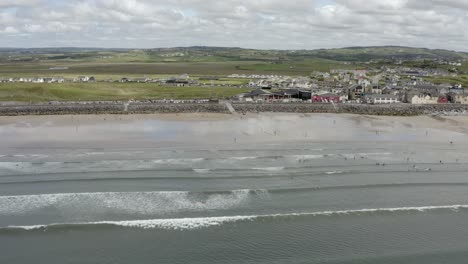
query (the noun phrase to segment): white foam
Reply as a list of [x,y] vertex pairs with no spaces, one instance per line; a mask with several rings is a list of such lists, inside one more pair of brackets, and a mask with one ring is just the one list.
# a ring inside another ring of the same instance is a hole
[[243,161],[244,160],[253,160],[258,158],[260,157],[254,156],[248,156],[244,157],[232,157],[228,159]]
[[157,229],[155,228],[171,230],[191,230],[211,227],[244,220],[254,220],[256,216],[233,216],[229,217],[221,217],[199,218],[162,219],[146,220],[118,221],[102,221],[94,222],[72,223],[59,223],[44,225],[20,226],[8,226],[7,229],[22,229],[28,231],[50,228],[51,227],[68,225],[66,226],[99,225],[110,225],[133,228],[150,229]]
[[160,164],[177,165],[181,165],[193,163],[200,162],[204,161],[204,158],[196,158],[192,159],[167,159],[153,160],[152,162],[156,164]]
[[2,154],[1,153],[0,158],[5,157],[23,158],[45,158],[50,156],[43,154],[20,154],[10,155]]
[[316,159],[320,159],[324,157],[324,155],[292,155],[294,156],[290,156],[288,157],[292,157],[299,160],[307,160]]
[[193,169],[194,172],[202,174],[207,173],[208,173],[212,170],[208,169]]
[[390,152],[375,152],[371,153],[358,153],[358,155],[365,156],[385,156],[392,155],[392,153]]
[[85,193],[51,194],[14,196],[0,196],[0,215],[21,215],[40,210],[47,207],[56,208],[67,215],[81,217],[103,214],[107,212],[117,212],[131,214],[149,215],[160,214],[183,211],[194,211],[217,210],[227,209],[237,207],[255,197],[260,198],[265,198],[265,195],[260,195],[254,190],[235,190],[230,192],[214,193],[165,192],[133,192]]
[[345,172],[341,171],[331,171],[329,172],[325,172],[325,174],[329,175],[342,174]]
[[40,225],[24,226],[8,226],[8,228],[13,229],[22,229],[28,231],[36,230],[41,229],[47,228],[47,227],[56,225],[58,224],[52,224],[48,225]]
[[44,229],[49,227],[69,225],[112,225],[126,227],[148,229],[157,229],[155,228],[173,230],[189,230],[205,228],[242,221],[252,221],[264,218],[285,218],[299,216],[325,216],[340,215],[359,214],[383,212],[393,213],[394,212],[422,212],[434,210],[448,210],[457,211],[461,209],[468,209],[468,205],[449,205],[447,206],[435,206],[413,207],[385,208],[365,209],[334,211],[328,211],[305,213],[277,214],[263,215],[239,216],[206,217],[202,218],[187,218],[165,219],[142,220],[122,221],[103,221],[95,222],[69,223],[42,225],[22,226],[8,226],[7,229],[18,229],[29,230]]
[[277,171],[281,171],[285,169],[285,167],[265,167],[263,168],[252,168],[255,170],[266,171],[273,172]]
[[147,160],[106,160],[83,162],[50,162],[36,163],[28,161],[29,162],[0,162],[0,169],[8,170],[17,173],[30,174],[57,173],[80,172],[84,171],[89,172],[96,172],[110,170],[126,171],[127,170],[146,170],[157,169],[162,167],[181,166],[186,168],[191,167],[194,163],[198,163],[206,160],[202,158],[195,158],[193,159],[169,159]]
[[45,158],[50,157],[48,155],[42,154],[32,154],[31,157],[38,158]]
[[349,159],[365,157],[366,158],[376,157],[389,156],[393,154],[394,153],[386,152],[375,152],[373,153],[350,153],[340,154],[340,156],[345,157]]

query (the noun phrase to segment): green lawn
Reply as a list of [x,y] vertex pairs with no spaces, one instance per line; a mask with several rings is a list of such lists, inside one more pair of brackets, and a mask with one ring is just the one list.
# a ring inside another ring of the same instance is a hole
[[245,89],[224,87],[212,87],[208,88],[200,87],[176,87],[160,86],[156,84],[148,84],[144,83],[140,84],[132,83],[76,83],[54,84],[37,84],[5,83],[0,85],[0,101],[46,102],[49,101],[76,101],[80,100],[85,101],[112,100],[126,100],[133,99],[137,100],[152,99],[222,99],[231,97],[235,95],[249,91],[249,89]]

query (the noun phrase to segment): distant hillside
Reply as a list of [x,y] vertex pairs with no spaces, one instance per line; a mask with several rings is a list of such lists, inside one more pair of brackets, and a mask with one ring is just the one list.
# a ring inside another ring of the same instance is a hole
[[252,61],[274,63],[287,63],[324,60],[328,62],[367,62],[373,60],[419,60],[428,59],[457,60],[468,60],[468,53],[436,49],[414,48],[393,46],[371,47],[353,47],[337,49],[302,50],[268,50],[246,49],[235,47],[214,47],[195,46],[191,47],[158,48],[152,49],[110,49],[88,48],[40,48],[28,49],[0,48],[0,62],[15,61],[20,62],[43,61],[58,62],[62,61],[116,63],[132,63],[137,62],[141,63],[162,62],[216,62],[239,61]]
[[461,60],[468,59],[468,53],[437,49],[416,48],[393,46],[382,46],[380,47],[353,47],[338,49],[324,49],[311,51],[313,52],[311,53],[320,58],[331,59],[341,61],[364,61],[380,59],[434,59]]
[[247,58],[254,59],[288,59],[292,60],[300,58],[318,58],[339,61],[365,61],[381,59],[404,59],[408,60],[421,59],[434,59],[463,60],[468,59],[468,53],[445,50],[391,46],[369,47],[352,47],[336,49],[302,50],[262,50],[235,48],[211,47],[205,47],[196,46],[192,47],[184,47],[156,49],[150,49],[151,52],[162,54],[167,54],[180,52],[190,56],[203,55],[208,55],[239,59]]

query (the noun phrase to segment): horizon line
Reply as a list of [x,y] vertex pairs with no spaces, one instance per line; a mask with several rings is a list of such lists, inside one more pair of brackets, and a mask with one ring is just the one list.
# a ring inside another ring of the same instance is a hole
[[271,49],[253,48],[247,47],[225,46],[196,45],[192,45],[190,46],[180,46],[164,47],[142,48],[109,47],[83,46],[55,46],[33,47],[0,47],[0,50],[10,49],[13,50],[21,50],[44,49],[89,49],[112,50],[144,50],[165,49],[188,48],[218,48],[235,49],[254,50],[277,51],[310,51],[327,50],[340,49],[373,48],[385,48],[387,47],[396,48],[427,49],[428,50],[441,50],[464,53],[468,53],[467,51],[454,50],[450,49],[438,48],[418,47],[414,46],[392,45],[375,45],[365,46],[361,45],[353,46],[349,46],[333,48],[326,48],[304,49]]

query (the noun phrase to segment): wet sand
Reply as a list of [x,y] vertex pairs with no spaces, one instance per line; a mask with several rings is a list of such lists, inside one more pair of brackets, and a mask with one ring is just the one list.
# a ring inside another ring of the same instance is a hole
[[[221,142],[213,142],[214,137],[207,140],[215,143],[220,143],[234,136],[241,138],[251,138],[258,142],[307,139],[321,141],[340,140],[360,140],[359,136],[352,135],[353,131],[357,129],[384,135],[395,134],[412,134],[419,133],[425,136],[430,136],[434,131],[438,134],[445,132],[452,134],[457,134],[461,139],[468,134],[468,116],[452,116],[448,117],[420,116],[403,117],[397,116],[372,116],[348,114],[301,114],[281,113],[237,114],[236,115],[214,113],[118,115],[70,115],[48,116],[0,116],[0,135],[7,137],[14,135],[22,135],[21,140],[41,138],[42,141],[67,140],[78,141],[99,140],[102,133],[106,134],[105,142],[111,139],[131,137],[137,134],[148,134],[167,124],[177,124],[190,130],[196,138],[191,138],[190,141],[203,139],[197,137],[208,137],[213,136],[220,137]],[[169,136],[173,138],[187,134],[181,129],[177,129],[176,133]],[[429,141],[445,141],[432,137],[425,137]],[[183,138],[177,138],[183,141],[188,140]]]
[[466,144],[468,132],[468,116],[444,117],[419,116],[407,117],[371,116],[344,114],[312,114],[266,113],[240,115],[199,113],[193,114],[116,115],[43,116],[28,116],[0,117],[0,136],[4,139],[0,143],[0,147],[7,148],[38,146],[49,148],[56,146],[113,148],[118,147],[156,147],[167,146],[232,145],[295,142],[379,142],[406,141],[414,143],[423,143],[428,142],[442,144]]

